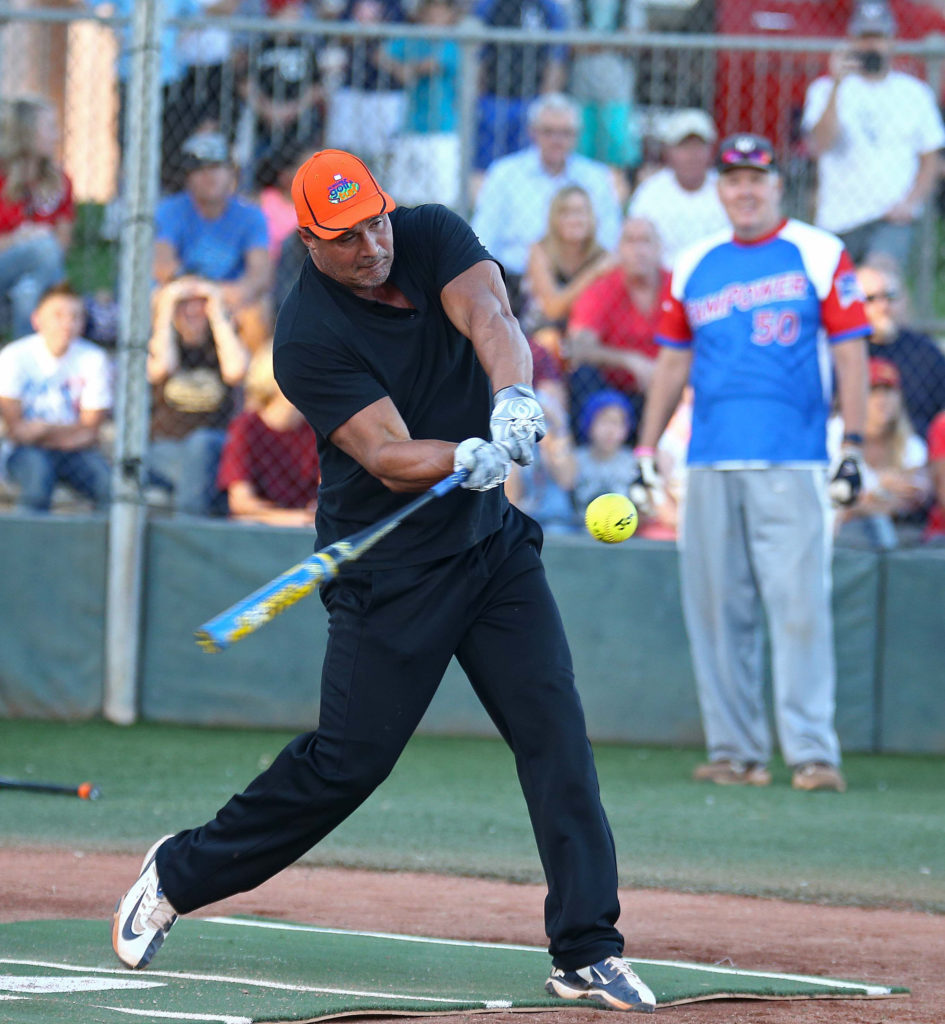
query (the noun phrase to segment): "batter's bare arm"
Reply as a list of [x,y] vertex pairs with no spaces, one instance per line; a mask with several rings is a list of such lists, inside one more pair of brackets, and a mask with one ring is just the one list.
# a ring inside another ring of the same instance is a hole
[[654,371],[647,394],[637,446],[646,449],[654,449],[679,402],[684,388],[688,380],[692,358],[691,350],[687,348],[662,347],[657,357]]
[[522,383],[530,384],[532,379],[532,362],[530,349],[510,306],[506,289],[497,264],[490,260],[483,260],[464,271],[443,288],[440,296],[445,312],[455,327],[472,342],[479,360],[491,380],[493,394],[505,387]]
[[437,440],[412,439],[402,417],[389,397],[384,397],[361,410],[340,426],[328,436],[331,442],[354,459],[393,492],[416,492],[425,490],[453,472],[453,454],[456,447],[454,443]]

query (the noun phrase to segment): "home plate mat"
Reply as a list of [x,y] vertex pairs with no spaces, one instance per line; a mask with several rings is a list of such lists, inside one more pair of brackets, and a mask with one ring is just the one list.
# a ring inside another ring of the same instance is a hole
[[[118,963],[110,946],[111,921],[31,921],[0,925],[0,1019],[11,1024],[116,1024],[134,1021],[199,1021],[229,1024],[320,1021],[351,1014],[417,1015],[561,1008],[565,1004],[546,995],[542,987],[551,963],[544,948],[347,931],[247,918],[180,919],[151,967],[132,972]],[[719,998],[771,999],[872,998],[907,994],[908,989],[870,983],[676,962],[634,959],[633,966],[655,992],[660,1005]]]

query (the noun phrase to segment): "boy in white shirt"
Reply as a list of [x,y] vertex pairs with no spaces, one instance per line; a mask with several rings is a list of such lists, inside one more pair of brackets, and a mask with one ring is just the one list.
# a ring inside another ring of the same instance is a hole
[[102,507],[109,500],[110,466],[98,447],[100,430],[112,404],[109,362],[105,351],[80,336],[85,316],[82,298],[65,282],[49,288],[41,297],[31,319],[36,332],[0,348],[0,411],[11,447],[6,465],[8,477],[19,487],[19,508],[32,511],[48,512],[56,482],[64,482]]

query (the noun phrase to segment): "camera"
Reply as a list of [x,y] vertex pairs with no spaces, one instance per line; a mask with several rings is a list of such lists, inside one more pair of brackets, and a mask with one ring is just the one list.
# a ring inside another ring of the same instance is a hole
[[883,55],[874,50],[858,51],[855,55],[862,71],[869,73],[877,73],[882,70],[885,62]]

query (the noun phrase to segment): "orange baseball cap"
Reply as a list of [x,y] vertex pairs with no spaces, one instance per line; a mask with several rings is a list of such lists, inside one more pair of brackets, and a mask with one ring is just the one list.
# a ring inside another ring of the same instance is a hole
[[378,216],[394,208],[396,204],[392,197],[383,190],[365,164],[353,154],[341,150],[327,149],[313,154],[297,171],[292,184],[292,195],[299,226],[310,229],[319,238],[331,239],[366,219]]

